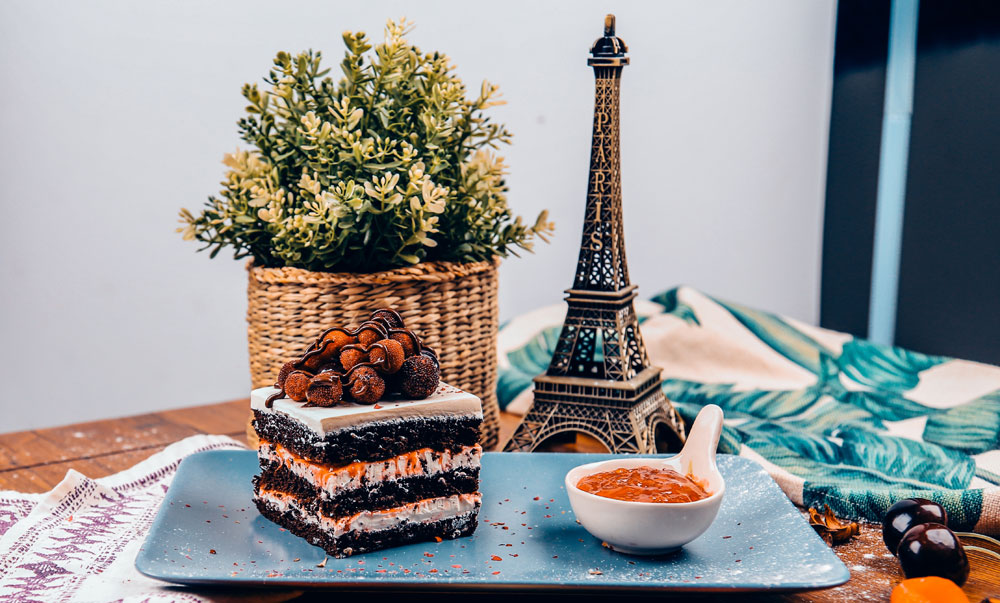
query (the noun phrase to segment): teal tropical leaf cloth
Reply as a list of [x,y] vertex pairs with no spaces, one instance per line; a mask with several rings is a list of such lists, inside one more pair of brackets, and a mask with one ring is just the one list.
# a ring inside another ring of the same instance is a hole
[[[643,337],[653,365],[663,368],[664,391],[688,423],[703,405],[711,403],[721,406],[727,416],[719,451],[748,457],[763,465],[792,501],[801,506],[830,506],[839,516],[879,521],[887,508],[902,497],[921,496],[945,505],[953,529],[1000,535],[1000,367],[936,356],[880,345],[710,297],[683,286],[636,305]],[[546,370],[566,311],[559,304],[523,315],[502,326],[499,339],[500,367],[498,394],[501,406],[521,415],[530,407],[532,378]]]

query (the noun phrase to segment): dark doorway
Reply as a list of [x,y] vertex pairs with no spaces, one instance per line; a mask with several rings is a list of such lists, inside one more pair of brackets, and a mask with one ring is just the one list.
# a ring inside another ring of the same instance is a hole
[[606,453],[610,451],[603,443],[587,433],[569,430],[556,433],[546,438],[535,448],[534,452],[569,452],[592,453]]
[[683,443],[674,431],[666,424],[661,421],[658,421],[652,426],[655,448],[658,453],[666,453],[679,452],[683,446]]

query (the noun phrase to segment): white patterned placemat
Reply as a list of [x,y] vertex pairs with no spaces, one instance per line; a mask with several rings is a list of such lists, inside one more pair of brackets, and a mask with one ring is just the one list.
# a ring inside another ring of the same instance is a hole
[[28,494],[0,490],[0,600],[9,601],[103,602],[110,601],[223,601],[238,600],[281,601],[297,596],[298,592],[250,591],[200,593],[145,577],[134,568],[134,560],[182,459],[190,454],[208,450],[245,448],[242,444],[226,436],[196,435],[177,442],[127,470],[104,478],[92,479],[72,469],[50,493]]

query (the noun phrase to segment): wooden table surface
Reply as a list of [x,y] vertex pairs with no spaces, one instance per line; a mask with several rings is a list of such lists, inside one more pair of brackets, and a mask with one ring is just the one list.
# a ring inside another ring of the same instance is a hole
[[[44,492],[55,486],[71,468],[91,477],[102,477],[128,468],[175,441],[194,434],[226,434],[244,442],[248,411],[248,399],[39,430],[0,434],[0,488],[29,492]],[[848,544],[836,546],[835,550],[851,571],[852,579],[842,587],[781,597],[752,597],[738,595],[743,601],[830,601],[861,600],[888,601],[891,587],[902,578],[895,559],[887,555],[878,526],[865,525],[860,537]],[[519,418],[505,413],[502,417],[501,441],[505,441],[517,424]],[[965,589],[974,603],[983,597],[973,579]],[[476,595],[476,601],[509,600],[510,594]],[[409,600],[440,600],[444,594],[418,595],[407,593]],[[314,592],[303,595],[302,599],[318,599],[321,595]]]

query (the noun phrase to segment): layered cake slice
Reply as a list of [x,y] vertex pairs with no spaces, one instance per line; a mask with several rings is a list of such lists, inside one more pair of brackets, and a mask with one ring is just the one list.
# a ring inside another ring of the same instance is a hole
[[338,557],[419,541],[461,537],[474,532],[481,500],[478,490],[481,450],[478,442],[483,413],[478,397],[439,382],[438,356],[422,344],[418,336],[403,327],[400,316],[389,310],[378,310],[358,328],[332,328],[322,334],[299,359],[281,368],[275,387],[256,389],[251,396],[261,472],[254,480],[254,501],[264,516]]
[[374,405],[353,404],[308,408],[289,399],[276,400],[269,409],[265,403],[274,388],[257,389],[250,396],[258,434],[261,472],[255,481],[255,502],[262,515],[338,557],[434,538],[455,538],[471,534],[476,529],[481,497],[478,491],[481,449],[478,442],[482,414],[479,398],[444,384],[433,395],[421,401],[383,401]]

